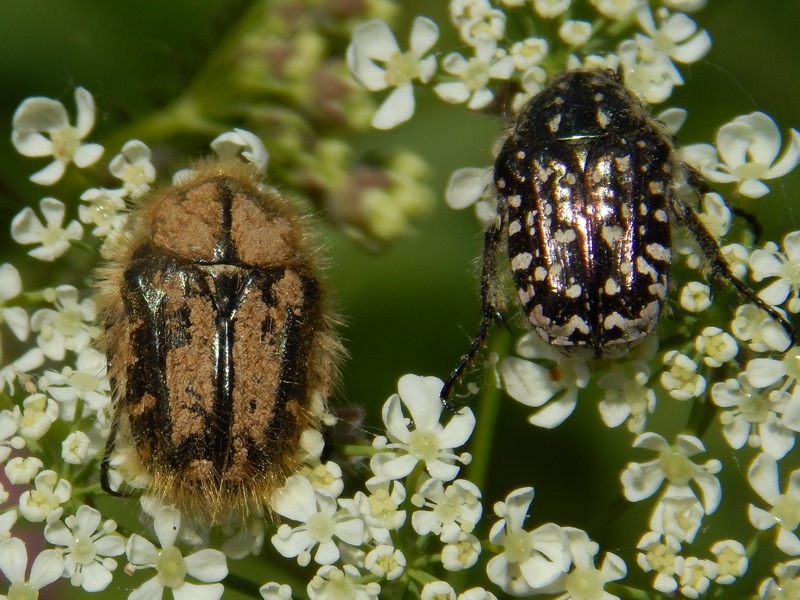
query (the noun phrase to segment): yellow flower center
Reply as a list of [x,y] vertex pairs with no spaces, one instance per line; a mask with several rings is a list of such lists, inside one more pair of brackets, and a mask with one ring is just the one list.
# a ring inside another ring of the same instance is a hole
[[571,596],[573,600],[598,600],[602,598],[604,593],[603,588],[605,582],[602,577],[600,572],[593,568],[577,568],[567,575],[565,584],[566,590]]
[[170,546],[161,550],[155,563],[155,567],[158,573],[157,577],[159,582],[164,586],[174,588],[183,584],[187,573],[186,565],[181,553],[175,546]]
[[663,451],[660,457],[661,467],[669,481],[675,484],[680,485],[688,483],[693,477],[696,471],[696,465],[686,456],[678,452],[671,450]]

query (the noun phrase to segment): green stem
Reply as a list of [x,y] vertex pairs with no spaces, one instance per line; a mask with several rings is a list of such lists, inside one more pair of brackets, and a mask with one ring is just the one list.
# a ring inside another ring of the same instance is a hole
[[221,124],[211,121],[204,117],[200,109],[189,95],[184,94],[161,110],[149,113],[129,126],[117,129],[111,136],[103,141],[105,146],[116,151],[131,139],[140,139],[150,144],[159,142],[181,134],[189,133],[211,135],[218,135],[224,128]]
[[[478,413],[476,419],[476,428],[471,440],[470,448],[472,455],[472,461],[466,469],[467,478],[482,490],[487,480],[492,455],[493,439],[498,428],[497,423],[503,394],[496,384],[495,368],[490,368],[486,371],[480,396],[472,403]],[[490,351],[504,356],[508,354],[511,338],[509,333],[505,330],[496,332],[494,341],[490,346]]]
[[261,598],[259,591],[260,586],[256,583],[250,580],[230,572],[223,581],[224,587],[227,589],[232,589],[244,595],[254,598]]

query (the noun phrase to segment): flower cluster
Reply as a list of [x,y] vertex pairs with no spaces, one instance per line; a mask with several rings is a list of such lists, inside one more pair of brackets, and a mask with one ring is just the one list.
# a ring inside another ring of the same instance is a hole
[[[600,397],[596,407],[608,428],[623,425],[632,433],[631,455],[646,449],[656,455],[646,462],[629,461],[620,474],[622,496],[630,503],[648,503],[650,517],[638,542],[637,564],[645,573],[655,572],[654,588],[663,593],[678,593],[692,598],[715,593],[713,586],[734,584],[747,568],[750,540],[708,539],[702,533],[726,498],[718,474],[736,464],[718,458],[703,439],[709,428],[717,428],[739,460],[751,462],[750,485],[773,509],[750,508],[750,519],[756,530],[782,523],[776,545],[790,557],[798,554],[792,542],[797,523],[792,512],[798,497],[790,484],[784,495],[779,492],[777,463],[791,454],[800,425],[800,388],[796,385],[798,349],[781,323],[750,303],[728,312],[712,300],[712,287],[697,279],[696,271],[705,267],[696,241],[677,229],[673,243],[676,275],[693,274],[689,280],[680,278],[671,318],[626,357],[610,365],[562,355],[531,332],[520,337],[514,355],[493,359],[494,378],[509,397],[534,410],[527,418],[532,425],[549,429],[562,426],[585,400]],[[450,24],[460,40],[458,52],[437,48],[439,25],[418,16],[410,32],[409,51],[402,53],[386,25],[373,21],[356,28],[348,52],[348,64],[355,79],[373,91],[393,89],[375,114],[373,127],[392,128],[411,118],[415,109],[411,87],[430,88],[442,100],[477,110],[501,112],[508,97],[512,111],[517,111],[561,71],[579,68],[606,68],[617,72],[627,88],[652,105],[668,101],[675,87],[685,84],[680,67],[701,60],[711,49],[711,38],[688,14],[705,6],[704,1],[659,2],[454,0],[449,3]],[[764,112],[752,112],[720,125],[714,143],[678,147],[679,157],[719,191],[704,190],[696,215],[717,241],[736,278],[767,283],[757,296],[783,314],[800,312],[800,231],[787,234],[781,246],[771,241],[754,250],[750,233],[736,227],[742,211],[733,208],[724,195],[762,200],[771,192],[766,182],[788,175],[800,162],[800,132],[791,128],[785,135]],[[487,226],[496,220],[490,168],[458,168],[450,177],[445,200],[455,210],[474,205],[478,219]],[[775,597],[788,581],[797,581],[797,564],[790,562],[776,566],[775,577],[761,586],[762,598]],[[686,111],[668,108],[656,117],[674,135],[688,117]],[[666,426],[662,414],[683,413],[683,424]],[[400,59],[408,76],[400,84],[392,75]],[[532,593],[524,587],[525,575],[516,572],[517,594]],[[696,553],[697,541],[708,542],[708,551]],[[540,32],[557,30],[557,34],[546,38]],[[707,452],[711,455],[701,462],[695,457]],[[745,215],[748,230],[755,223]],[[749,509],[739,501],[741,515]]]
[[[8,284],[2,308],[5,321],[18,341],[32,340],[34,347],[3,368],[6,398],[12,401],[11,408],[0,411],[0,452],[8,480],[24,490],[0,517],[0,569],[10,583],[9,596],[37,591],[62,579],[90,593],[124,585],[119,578],[137,577],[137,586],[128,598],[159,598],[168,588],[175,598],[219,599],[231,562],[261,552],[266,541],[274,552],[309,570],[306,594],[311,598],[351,596],[370,598],[411,586],[423,597],[495,598],[494,593],[480,586],[455,591],[446,574],[472,569],[487,555],[486,582],[511,593],[568,593],[575,588],[602,595],[605,584],[623,577],[627,569],[620,558],[610,553],[598,563],[599,546],[582,530],[552,523],[528,531],[524,523],[534,493],[531,487],[513,491],[494,507],[493,523],[485,523],[481,487],[459,474],[473,457],[463,450],[476,426],[475,416],[467,407],[455,414],[447,413],[438,398],[443,382],[435,377],[403,376],[382,409],[385,433],[374,437],[372,445],[355,447],[369,461],[369,476],[347,494],[343,470],[337,462],[320,458],[325,445],[319,433],[303,441],[305,466],[285,481],[268,503],[279,525],[254,515],[235,517],[212,533],[195,517],[141,495],[142,515],[151,534],[137,527],[134,533],[98,512],[90,499],[99,492],[92,476],[110,426],[110,393],[104,358],[92,345],[98,334],[95,302],[71,284],[27,292],[17,268],[7,263],[1,271]],[[134,139],[109,161],[109,171],[122,182],[117,188],[91,188],[81,195],[80,218],[94,225],[93,236],[108,243],[124,234],[128,203],[144,196],[157,176],[149,147]],[[210,146],[222,159],[242,160],[265,172],[269,155],[257,136],[238,128],[215,139]],[[30,571],[26,567],[31,546],[17,534],[20,519],[43,528]],[[259,587],[263,598],[288,598],[293,592],[285,583],[270,580]],[[17,217],[11,227],[18,238],[32,232],[30,222]],[[56,118],[40,110],[41,122],[27,122],[31,130]],[[52,249],[48,254],[30,252],[32,257],[49,262],[58,258]],[[60,452],[58,471],[50,469],[52,451]],[[33,300],[42,305],[29,316],[25,307]],[[114,478],[125,478],[127,474],[111,470]],[[43,237],[37,242],[44,248],[49,240]],[[4,503],[11,495],[3,490]]]

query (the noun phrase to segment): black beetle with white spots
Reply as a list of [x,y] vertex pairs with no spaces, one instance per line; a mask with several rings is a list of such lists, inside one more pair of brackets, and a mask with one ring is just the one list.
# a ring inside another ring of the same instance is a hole
[[[731,283],[739,293],[778,321],[794,341],[793,328],[777,310],[760,299],[749,286],[734,276],[716,240],[675,188],[686,182],[699,197],[710,190],[698,172],[679,159],[670,133],[611,70],[591,69],[564,72],[524,106],[494,163],[494,178],[497,194],[497,216],[485,232],[481,285],[482,320],[472,343],[440,392],[446,405],[456,383],[476,357],[504,303],[498,275],[499,251],[505,245],[519,302],[532,330],[565,355],[588,359],[621,357],[653,332],[666,301],[672,254],[672,228],[683,225],[697,242],[707,262],[711,280]],[[731,207],[736,214],[750,216]]]

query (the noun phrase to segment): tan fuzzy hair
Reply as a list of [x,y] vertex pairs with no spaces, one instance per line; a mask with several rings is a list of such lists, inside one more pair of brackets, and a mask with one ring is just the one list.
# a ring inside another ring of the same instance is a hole
[[[183,182],[147,193],[132,209],[124,229],[104,249],[105,264],[96,270],[96,300],[103,328],[98,347],[106,353],[112,390],[113,421],[103,465],[103,486],[108,489],[108,470],[113,452],[129,445],[119,471],[127,481],[140,476],[151,481],[149,493],[200,521],[220,522],[232,515],[258,514],[269,509],[270,498],[286,477],[299,469],[300,437],[307,428],[320,430],[345,352],[335,332],[339,321],[319,276],[323,259],[311,221],[273,189],[262,185],[253,166],[207,160],[197,163]],[[228,322],[217,317],[227,302],[238,303]],[[141,372],[156,376],[157,381],[140,381]],[[133,290],[131,281],[143,286],[140,294]],[[155,349],[142,342],[156,339]],[[185,335],[189,343],[174,341]]]

